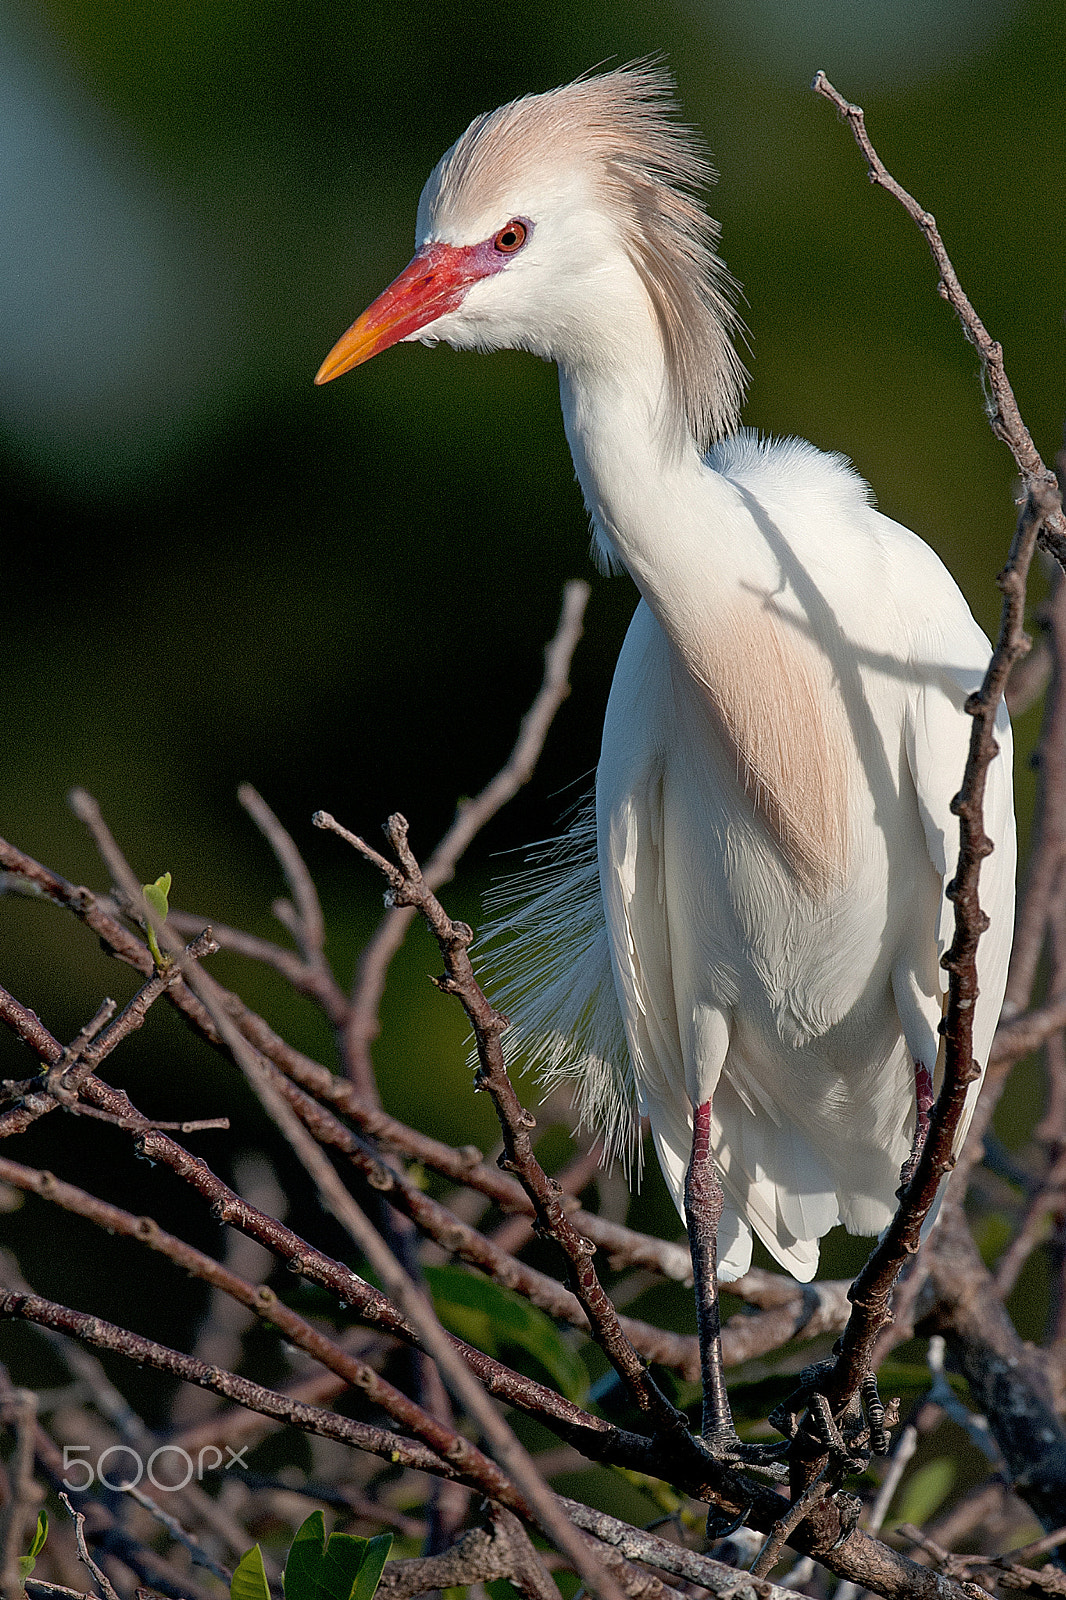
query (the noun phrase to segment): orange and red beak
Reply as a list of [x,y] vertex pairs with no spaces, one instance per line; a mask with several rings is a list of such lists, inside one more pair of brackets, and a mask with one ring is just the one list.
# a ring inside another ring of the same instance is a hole
[[410,337],[460,304],[471,285],[497,270],[502,263],[487,253],[482,245],[456,246],[432,241],[422,246],[406,268],[341,337],[324,361],[315,378],[316,385],[327,383],[392,345]]

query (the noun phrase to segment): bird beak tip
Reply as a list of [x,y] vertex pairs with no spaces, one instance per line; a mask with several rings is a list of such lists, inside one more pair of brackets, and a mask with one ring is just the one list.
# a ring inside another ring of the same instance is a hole
[[471,284],[486,273],[474,249],[435,243],[423,246],[396,280],[385,290],[340,339],[323,362],[314,380],[320,386],[358,366],[383,350],[411,338],[447,312],[457,308]]

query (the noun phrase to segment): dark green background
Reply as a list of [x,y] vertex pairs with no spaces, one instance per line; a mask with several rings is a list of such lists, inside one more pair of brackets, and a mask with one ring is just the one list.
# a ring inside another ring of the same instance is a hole
[[[983,419],[976,358],[940,299],[926,247],[896,204],[869,186],[851,135],[806,87],[818,67],[867,108],[870,130],[890,168],[936,215],[972,300],[1004,347],[1019,401],[1045,457],[1057,449],[1064,407],[1063,95],[1066,22],[1060,0],[920,4],[915,0],[547,5],[335,3],[331,0],[55,0],[9,3],[0,20],[0,142],[5,148],[0,420],[3,736],[0,832],[74,879],[107,883],[63,796],[77,782],[93,790],[143,879],[171,869],[176,903],[267,932],[279,877],[234,800],[239,780],[253,780],[304,846],[326,900],[336,967],[346,977],[379,898],[371,873],[309,825],[320,805],[365,832],[400,807],[423,848],[500,762],[536,685],[563,578],[589,572],[586,523],[560,427],[554,371],[528,357],[400,348],[322,391],[310,379],[335,338],[410,256],[417,194],[432,164],[476,112],[606,63],[662,51],[677,78],[686,116],[704,130],[723,177],[712,199],[751,327],[749,425],[845,452],[875,487],[881,508],[927,536],[955,572],[987,629],[997,621],[993,575],[1012,530],[1012,462]],[[612,664],[634,601],[628,581],[597,578],[569,702],[530,793],[480,840],[449,904],[471,918],[496,853],[545,834],[590,778]],[[380,1052],[388,1104],[453,1139],[489,1138],[488,1108],[469,1096],[460,1020],[423,980],[437,960],[420,935],[401,967]],[[66,1039],[108,990],[124,999],[133,982],[57,911],[0,902],[0,978]],[[234,1094],[222,1068],[156,1013],[116,1064],[145,1100],[207,1116]],[[229,959],[216,965],[303,1046],[329,1059],[330,1039],[310,1008]],[[0,1074],[22,1075],[29,1060],[0,1036]]]

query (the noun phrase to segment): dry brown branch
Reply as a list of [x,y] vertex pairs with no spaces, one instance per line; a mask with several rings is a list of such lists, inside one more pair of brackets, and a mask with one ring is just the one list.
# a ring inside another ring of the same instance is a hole
[[[271,1080],[268,1065],[252,1050],[215,1000],[203,973],[187,979],[192,984],[268,1112],[307,1170],[324,1204],[348,1232],[417,1333],[420,1345],[432,1356],[452,1394],[477,1425],[494,1457],[519,1487],[507,1497],[527,1518],[531,1518],[557,1547],[569,1555],[587,1588],[602,1600],[619,1600],[614,1582],[574,1536],[571,1527],[556,1509],[554,1497],[540,1478],[530,1457],[499,1415],[441,1327],[428,1295],[410,1276],[337,1177],[335,1171]],[[495,1498],[504,1498],[497,1487]]]
[[1049,1532],[1060,1525],[1066,1500],[1066,1430],[1057,1414],[1044,1360],[1018,1337],[973,1242],[960,1206],[949,1193],[930,1257],[930,1272],[936,1288],[934,1323],[944,1334],[960,1370],[964,1373],[976,1406],[984,1414],[1006,1462],[1012,1485]]
[[92,1595],[92,1591],[76,1590],[63,1585],[46,1582],[30,1576],[25,1583],[25,1591],[31,1600],[100,1600]]
[[268,1286],[251,1284],[213,1259],[162,1229],[150,1217],[137,1217],[49,1174],[0,1158],[0,1179],[91,1221],[108,1232],[133,1239],[172,1261],[180,1270],[218,1288],[266,1322],[277,1327],[294,1346],[308,1353],[435,1451],[463,1471],[465,1478],[489,1496],[505,1492],[506,1486],[494,1465],[460,1434],[441,1425],[374,1370],[284,1304]]
[[627,1388],[638,1409],[656,1431],[674,1439],[678,1448],[690,1455],[695,1448],[685,1420],[656,1386],[627,1337],[590,1261],[595,1246],[577,1232],[566,1213],[559,1194],[534,1157],[530,1133],[537,1121],[520,1103],[507,1072],[499,1040],[507,1022],[492,1007],[477,982],[467,952],[474,935],[467,925],[453,922],[430,889],[407,842],[407,822],[397,814],[390,818],[385,830],[398,862],[394,865],[326,814],[316,813],[315,824],[337,833],[381,870],[389,884],[392,902],[420,911],[437,941],[445,964],[445,976],[436,982],[441,991],[457,995],[473,1027],[480,1065],[474,1088],[490,1093],[503,1132],[505,1155],[501,1160],[517,1176],[535,1208],[542,1231],[559,1245],[570,1267],[572,1287],[588,1319],[593,1334]]
[[[421,1470],[449,1477],[461,1477],[461,1473],[426,1447],[389,1430],[362,1423],[301,1402],[249,1380],[214,1367],[101,1319],[37,1296],[0,1289],[0,1318],[24,1320],[74,1337],[97,1349],[114,1352],[145,1366],[199,1385],[250,1409],[284,1420],[290,1425]],[[520,1499],[515,1501],[520,1509],[525,1509]]]
[[[581,636],[590,590],[586,582],[572,579],[564,588],[562,608],[556,632],[545,648],[545,673],[540,692],[521,723],[517,741],[505,765],[479,794],[461,804],[454,823],[425,864],[424,880],[433,891],[451,881],[457,862],[474,837],[532,776],[555,714],[570,693],[569,672],[574,653]],[[368,1101],[376,1102],[376,1089],[369,1049],[379,1030],[379,1010],[388,968],[415,914],[414,908],[396,906],[389,909],[361,957],[354,984],[344,1040],[348,1074]]]
[[[558,1592],[533,1549],[526,1542],[519,1523],[498,1508],[489,1508],[491,1531],[479,1528],[468,1531],[449,1551],[434,1557],[388,1563],[379,1592],[389,1600],[406,1600],[430,1590],[508,1577],[524,1600],[557,1600]],[[631,1565],[617,1550],[587,1539],[586,1543],[610,1569],[622,1592],[631,1600],[664,1600],[672,1591],[657,1579]]]
[[637,1529],[613,1517],[572,1500],[565,1500],[564,1504],[575,1524],[615,1547],[628,1558],[657,1568],[728,1600],[800,1600],[793,1591],[762,1579],[749,1578],[735,1568],[702,1554],[673,1543],[643,1529]]
[[85,1519],[83,1514],[75,1511],[67,1495],[61,1495],[60,1498],[74,1521],[79,1557],[87,1568],[101,1590],[105,1600],[119,1600],[118,1595],[102,1570],[91,1558],[85,1541],[84,1530]]
[[[362,1307],[410,1340],[414,1334],[379,1295],[348,1270],[325,1257],[274,1220],[258,1214],[159,1129],[148,1128],[148,1119],[139,1119],[145,1130],[139,1141],[144,1152],[187,1179],[229,1220],[245,1228],[303,1273],[332,1287],[341,1297],[358,1304],[359,1289],[367,1296]],[[525,1404],[582,1447],[592,1459],[615,1459],[637,1469],[677,1478],[679,1463],[676,1450],[659,1451],[658,1458],[647,1442],[595,1419],[476,1353],[464,1348],[465,1359],[513,1403]],[[887,1594],[911,1595],[924,1593],[912,1565],[853,1533],[837,1551],[825,1549],[826,1560],[843,1576],[872,1581]],[[780,1514],[780,1501],[754,1486],[741,1490],[742,1500],[726,1486],[723,1500],[768,1531]],[[123,1126],[133,1131],[139,1116],[126,1098],[92,1075],[80,1085],[83,1097],[118,1116]],[[753,1303],[762,1303],[770,1312],[794,1298],[798,1286],[776,1282],[772,1275],[754,1274],[743,1288]],[[693,1493],[724,1495],[721,1480],[712,1486],[701,1472],[693,1472],[688,1485]],[[268,1410],[277,1419],[291,1418],[296,1401],[276,1393]],[[214,1387],[215,1393],[235,1393],[224,1376]],[[53,1041],[41,1041],[55,1059],[62,1053]],[[428,1455],[403,1458],[428,1463]],[[78,1330],[100,1326],[91,1319]],[[208,1027],[218,1026],[203,1012]]]
[[273,812],[251,784],[244,783],[238,788],[238,800],[258,826],[269,844],[283,871],[292,895],[292,903],[275,903],[275,912],[296,939],[304,959],[309,965],[324,963],[323,953],[326,931],[320,903],[315,885],[294,841]]
[[969,1087],[978,1074],[972,1051],[973,1006],[977,996],[976,949],[987,922],[978,900],[979,863],[993,848],[983,829],[982,805],[986,773],[998,750],[994,736],[995,715],[1010,668],[1026,648],[1023,620],[1026,576],[1044,511],[1030,498],[1023,508],[1009,560],[998,581],[1004,597],[1001,633],[980,690],[966,704],[974,720],[968,759],[961,789],[951,807],[960,820],[960,855],[954,879],[946,892],[955,905],[955,938],[942,963],[949,973],[948,1001],[941,1031],[946,1045],[943,1081],[919,1160],[901,1195],[899,1210],[849,1292],[855,1309],[842,1338],[840,1356],[824,1390],[836,1414],[856,1395],[869,1365],[875,1339],[890,1318],[889,1301],[903,1262],[917,1253],[922,1226],[943,1180],[953,1167],[955,1137]]
[[866,131],[862,108],[849,102],[831,84],[823,72],[817,72],[811,88],[831,102],[849,125],[867,163],[870,181],[885,189],[904,207],[926,239],[939,274],[938,291],[957,313],[967,339],[973,344],[981,360],[989,395],[988,416],[993,432],[1011,449],[1028,496],[1040,506],[1039,542],[1056,556],[1061,565],[1066,563],[1066,525],[1055,473],[1044,463],[1023,420],[1005,370],[1001,345],[990,336],[960,283],[933,218],[887,170],[873,146]]
[[[977,1073],[972,1054],[972,1019],[977,990],[975,949],[987,922],[978,900],[980,863],[993,847],[984,832],[982,810],[985,776],[996,753],[994,718],[1012,669],[1029,648],[1023,625],[1026,577],[1038,539],[1062,554],[1066,549],[1066,531],[1056,479],[1041,460],[1019,414],[1003,365],[1001,348],[989,336],[960,285],[932,217],[888,173],[868,137],[861,108],[848,104],[820,72],[813,85],[848,121],[868,163],[871,178],[895,196],[923,231],[938,267],[941,291],[957,312],[967,336],[979,351],[994,402],[990,419],[994,431],[1011,447],[1028,488],[1008,561],[998,580],[1004,599],[1000,636],[980,691],[969,699],[966,709],[974,718],[969,755],[961,789],[952,807],[961,822],[958,870],[947,892],[955,904],[955,938],[943,964],[949,972],[949,999],[943,1027],[946,1051],[942,1086],[921,1156],[903,1192],[898,1213],[850,1292],[856,1308],[843,1336],[840,1355],[825,1390],[837,1416],[857,1393],[879,1331],[889,1321],[889,1297],[902,1265],[918,1248],[921,1226],[952,1163],[955,1134],[969,1087]],[[814,1466],[799,1481],[810,1483]]]
[[[570,1556],[589,1590],[607,1600],[617,1600],[613,1579],[595,1561],[555,1509],[554,1500],[541,1481],[527,1454],[497,1417],[472,1374],[454,1352],[423,1292],[417,1288],[367,1221],[270,1080],[267,1065],[254,1052],[228,1018],[205,974],[185,972],[185,979],[207,1010],[220,1034],[309,1171],[327,1206],[349,1231],[403,1307],[421,1342],[430,1350],[449,1383],[490,1441],[494,1453],[519,1480],[526,1498],[514,1501],[526,1516],[533,1515],[546,1534]],[[90,822],[107,851],[112,872],[125,892],[131,892],[132,875],[89,796],[79,796],[79,812]],[[155,1132],[132,1111],[120,1118],[124,1126],[136,1127],[139,1120],[142,1135]],[[167,1360],[156,1348],[154,1359],[157,1365]],[[86,1338],[88,1324],[78,1321],[79,1332]],[[150,1361],[143,1349],[137,1359]],[[37,1303],[33,1296],[18,1303]],[[193,1380],[212,1386],[200,1376]],[[84,1074],[77,1087],[86,1087]],[[497,1485],[496,1498],[505,1498]]]
[[[341,1150],[372,1193],[384,1197],[415,1224],[420,1233],[463,1261],[473,1265],[504,1286],[519,1292],[532,1304],[586,1332],[589,1328],[588,1318],[576,1296],[547,1275],[515,1259],[513,1255],[469,1225],[358,1140],[339,1121],[278,1073],[273,1081],[310,1133],[325,1147]],[[619,1326],[644,1358],[674,1369],[690,1379],[699,1376],[699,1353],[694,1339],[669,1333],[628,1317],[619,1317]],[[746,1331],[753,1349],[761,1336],[784,1342],[807,1320],[799,1314],[795,1301],[789,1301],[789,1311]],[[733,1345],[740,1344],[740,1334],[734,1336]]]
[[[349,1269],[323,1255],[281,1223],[257,1210],[214,1176],[203,1162],[195,1159],[135,1109],[124,1094],[111,1089],[96,1077],[88,1077],[79,1084],[83,1097],[111,1113],[117,1125],[137,1136],[139,1147],[151,1159],[161,1161],[200,1191],[222,1220],[238,1226],[288,1263],[290,1267],[333,1291],[345,1303],[372,1322],[412,1344],[419,1343],[416,1329],[379,1293]],[[618,1431],[560,1397],[456,1340],[465,1360],[493,1393],[531,1409],[565,1430],[572,1440],[602,1447],[602,1437],[614,1437]],[[320,1167],[326,1189],[337,1198],[342,1212],[351,1200]],[[46,1035],[45,1045],[58,1060],[62,1052],[58,1043]],[[591,1454],[599,1456],[600,1448],[593,1448]],[[317,1166],[317,1157],[311,1152],[311,1160]]]

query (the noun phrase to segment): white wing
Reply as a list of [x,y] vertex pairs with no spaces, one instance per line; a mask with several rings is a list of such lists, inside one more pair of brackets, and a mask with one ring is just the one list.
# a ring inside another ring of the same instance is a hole
[[[972,724],[962,710],[966,697],[979,686],[987,661],[988,644],[967,617],[968,629],[954,641],[973,663],[957,666],[922,691],[907,729],[907,753],[930,857],[943,889],[956,871],[959,852],[959,822],[950,805],[961,786]],[[988,772],[984,802],[984,827],[995,848],[981,866],[978,898],[991,923],[979,942],[977,957],[979,995],[974,1016],[973,1045],[975,1060],[983,1072],[1001,1009],[1013,933],[1016,851],[1012,793],[1013,738],[1005,707],[999,705],[995,730],[999,751]],[[923,996],[915,965],[903,962],[893,974],[897,1002],[911,1054],[932,1069],[939,1041],[936,1032],[948,977],[940,968],[939,995]],[[954,937],[954,907],[944,894],[937,926],[938,959],[945,954]],[[956,1151],[962,1145],[980,1087],[979,1081],[972,1086],[956,1140]]]

